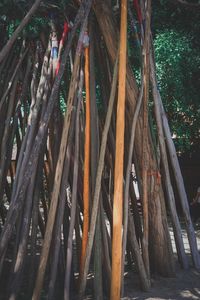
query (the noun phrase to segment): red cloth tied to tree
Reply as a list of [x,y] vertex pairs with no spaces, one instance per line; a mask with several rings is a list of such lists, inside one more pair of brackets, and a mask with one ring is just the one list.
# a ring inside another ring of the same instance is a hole
[[[65,20],[64,27],[61,40],[60,41],[59,48],[63,47],[65,41],[67,37],[68,33],[70,29],[69,25]],[[60,66],[60,58],[57,64],[56,70],[56,74],[57,76]]]
[[138,0],[133,0],[133,4],[136,10],[137,15],[139,23],[142,24],[142,15],[141,10],[139,5]]

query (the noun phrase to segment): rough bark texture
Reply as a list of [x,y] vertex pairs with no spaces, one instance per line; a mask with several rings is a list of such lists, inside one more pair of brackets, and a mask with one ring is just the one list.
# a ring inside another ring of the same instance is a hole
[[[168,230],[167,223],[163,221],[162,214],[161,203],[164,204],[162,189],[161,185],[155,187],[156,191],[153,198],[151,198],[149,205],[149,244],[150,264],[150,268],[159,273],[168,276],[174,275],[174,264],[171,244]],[[107,50],[110,56],[111,61],[113,64],[116,58],[118,40],[117,27],[114,21],[111,8],[109,6],[105,1],[96,0],[93,7],[103,36],[107,47]],[[126,92],[129,110],[131,115],[132,115],[135,109],[138,90],[137,89],[136,83],[131,70],[129,66],[127,66],[127,71]],[[135,147],[136,156],[139,163],[142,161],[142,122],[140,117],[138,121],[138,125],[136,130]],[[155,172],[158,170],[156,160],[154,156],[150,135],[148,137],[147,150],[149,158],[149,164],[148,169]],[[141,171],[141,164],[140,166],[139,165]]]

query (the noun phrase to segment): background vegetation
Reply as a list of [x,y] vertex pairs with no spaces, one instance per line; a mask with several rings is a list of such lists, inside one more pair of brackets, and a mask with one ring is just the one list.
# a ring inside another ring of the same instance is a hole
[[177,150],[180,154],[187,151],[199,151],[200,124],[200,50],[200,42],[199,38],[200,32],[200,26],[199,19],[200,15],[198,10],[190,10],[175,4],[168,0],[159,1],[153,1],[153,10],[152,28],[154,35],[154,42],[158,81],[161,94],[167,113]]
[[[200,150],[199,136],[200,136],[200,61],[200,24],[199,20],[200,16],[199,10],[191,9],[187,9],[183,6],[177,5],[175,2],[167,0],[156,0],[152,2],[152,29],[155,52],[158,84],[164,105],[166,110],[178,154]],[[7,33],[10,37],[15,27],[18,25],[24,14],[28,9],[33,1],[15,0],[0,0],[0,7],[1,12],[0,19],[0,32],[3,33],[3,28],[7,27]],[[48,29],[48,24],[50,17],[59,18],[59,14],[57,14],[57,8],[64,9],[65,5],[70,3],[70,1],[64,0],[56,1],[44,1],[37,17],[33,19],[32,23],[22,33],[32,39],[36,38],[40,33],[42,27]],[[133,37],[133,43],[129,49],[129,54],[131,63],[137,74],[137,56],[138,50],[134,34]],[[7,37],[2,35],[0,41],[0,49],[4,43]],[[52,9],[52,17],[50,12],[47,17],[46,10],[47,6]],[[133,31],[129,21],[129,35]],[[73,13],[73,8],[74,4],[71,4],[71,11],[66,13]]]

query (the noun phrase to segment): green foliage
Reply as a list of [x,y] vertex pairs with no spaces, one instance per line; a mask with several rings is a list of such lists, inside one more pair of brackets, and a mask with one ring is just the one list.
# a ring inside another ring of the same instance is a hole
[[163,97],[166,98],[166,105],[177,110],[181,110],[181,104],[185,104],[190,105],[198,103],[198,83],[200,79],[198,75],[200,75],[200,56],[197,49],[193,48],[192,42],[189,36],[183,34],[175,31],[171,31],[167,30],[157,35],[154,41],[155,52],[157,73],[159,86],[161,90]]
[[38,38],[40,33],[43,31],[49,30],[48,29],[49,20],[48,18],[36,17],[35,17],[30,24],[27,25],[23,33],[25,37],[29,38],[30,39]]
[[[191,148],[192,145],[199,144],[200,112],[200,44],[200,24],[199,20],[200,14],[198,11],[187,10],[176,5],[172,2],[168,0],[156,0],[152,2],[152,28],[155,51],[158,83],[161,94],[168,117],[177,148],[179,152],[183,152]],[[41,6],[37,13],[23,31],[23,37],[28,38],[29,40],[38,38],[41,31],[45,31],[48,37],[50,16],[53,13],[61,33],[62,31],[61,24],[64,20],[63,13],[67,5],[73,9],[74,3],[70,0],[45,0],[41,2]],[[32,0],[0,0],[0,28],[2,35],[0,43],[0,48],[13,33],[15,29],[35,1]],[[128,40],[128,55],[130,64],[139,85],[140,83],[141,54],[136,37],[139,32],[139,27],[137,22],[131,22],[131,16],[129,13]],[[98,76],[104,76],[96,73],[97,82],[96,91],[98,108],[102,111],[101,91]],[[63,113],[66,109],[64,90],[68,88],[61,83],[62,92],[60,98],[60,103]],[[132,3],[130,6],[134,18],[137,18]],[[119,15],[117,15],[118,10],[114,13],[119,22]],[[112,0],[113,7],[117,2]],[[65,12],[71,15],[71,12]]]
[[199,88],[200,82],[200,62],[199,41],[197,34],[200,30],[199,22],[193,23],[199,14],[186,11],[172,5],[163,0],[162,3],[155,2],[159,5],[153,11],[153,30],[154,38],[155,56],[157,72],[158,85],[171,127],[177,149],[177,151],[182,153],[188,150],[191,150],[193,145],[199,145],[200,111],[200,92]]

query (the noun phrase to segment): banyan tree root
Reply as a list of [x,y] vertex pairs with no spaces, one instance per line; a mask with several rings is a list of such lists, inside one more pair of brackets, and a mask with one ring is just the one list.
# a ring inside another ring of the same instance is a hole
[[[149,290],[152,272],[156,272],[165,276],[174,275],[174,259],[169,233],[165,202],[170,212],[169,218],[173,226],[179,263],[184,269],[189,267],[184,250],[181,228],[176,209],[171,175],[168,165],[172,167],[184,214],[194,267],[199,269],[199,254],[197,249],[196,240],[189,213],[185,191],[174,147],[156,82],[155,65],[150,47],[150,0],[143,6],[141,2],[134,1],[135,15],[129,5],[129,15],[131,19],[131,31],[138,22],[137,40],[140,57],[141,82],[138,88],[129,64],[126,60],[127,25],[127,2],[122,0],[120,9],[122,26],[119,34],[112,8],[107,1],[85,1],[66,4],[66,10],[62,11],[57,7],[36,0],[29,15],[41,17],[44,9],[48,11],[50,24],[31,42],[21,30],[27,21],[32,24],[30,17],[21,23],[8,43],[0,53],[0,216],[0,295],[8,299],[39,299],[42,294],[50,299],[69,299],[73,297],[83,299],[93,282],[93,299],[102,299],[110,295],[111,299],[120,299],[120,293],[126,295],[124,271],[137,272],[143,290]],[[147,101],[151,90],[154,101],[156,132],[159,142],[156,153],[148,123]],[[134,181],[138,187],[140,203],[137,198]],[[52,16],[52,10],[58,13],[58,19]],[[149,72],[152,88],[149,93]],[[24,38],[18,39],[18,33]],[[40,3],[42,8],[38,10]]]

